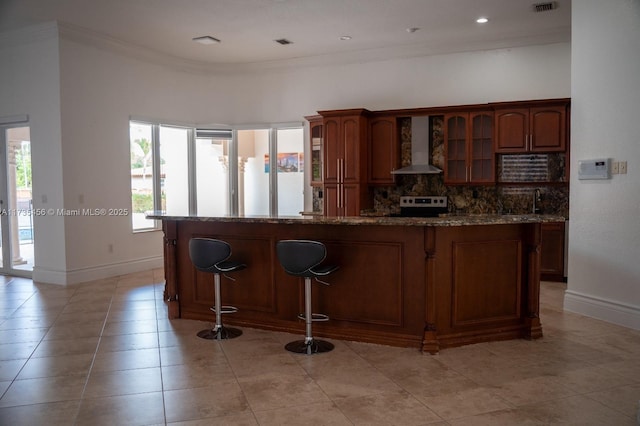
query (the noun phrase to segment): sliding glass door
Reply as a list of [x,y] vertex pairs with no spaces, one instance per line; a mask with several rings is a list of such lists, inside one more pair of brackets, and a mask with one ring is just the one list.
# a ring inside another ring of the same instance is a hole
[[30,126],[20,125],[12,126],[8,125],[0,127],[0,163],[1,167],[0,180],[0,246],[0,272],[13,275],[30,276],[34,263],[34,233],[33,220],[34,214],[32,202],[31,153]]

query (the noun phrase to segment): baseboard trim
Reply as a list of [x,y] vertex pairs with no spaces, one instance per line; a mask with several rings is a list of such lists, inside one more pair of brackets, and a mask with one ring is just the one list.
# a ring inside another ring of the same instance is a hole
[[564,298],[564,309],[568,311],[616,324],[637,330],[640,330],[640,307],[622,303],[569,290],[566,290]]
[[162,255],[152,257],[85,268],[64,271],[34,266],[33,275],[33,280],[37,282],[64,285],[74,284],[112,277],[158,268],[162,268],[164,264]]

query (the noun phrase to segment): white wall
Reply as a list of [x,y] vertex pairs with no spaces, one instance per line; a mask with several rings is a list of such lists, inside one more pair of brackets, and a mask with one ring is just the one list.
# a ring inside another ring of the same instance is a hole
[[237,119],[252,122],[294,121],[321,110],[351,108],[367,108],[372,110],[468,104],[502,101],[570,97],[570,43],[558,43],[549,45],[414,58],[357,64],[239,73],[232,76],[230,86],[240,88],[233,95],[234,109],[238,112]]
[[[570,97],[570,45],[565,43],[520,48],[332,66],[277,69],[217,75],[186,71],[184,67],[160,65],[136,59],[135,54],[121,54],[103,47],[94,47],[64,34],[60,38],[60,76],[49,66],[40,66],[44,75],[42,93],[61,91],[60,123],[45,123],[55,136],[56,132],[62,136],[53,145],[58,151],[58,158],[36,173],[38,154],[34,150],[34,185],[36,195],[46,193],[50,200],[60,198],[66,209],[101,208],[130,208],[130,195],[128,122],[130,115],[191,123],[224,123],[228,124],[303,121],[303,117],[324,109],[363,107],[373,110],[477,103],[498,101]],[[50,275],[53,282],[74,282],[120,274],[160,264],[162,253],[162,237],[160,232],[132,234],[129,217],[64,217],[64,244],[55,239],[39,240],[39,251],[48,253],[63,249],[66,253],[49,268],[61,270],[63,277]],[[37,53],[18,47],[12,50],[12,55],[25,57],[23,66],[39,66],[44,45]],[[35,106],[28,103],[16,113],[36,114]],[[18,71],[10,66],[6,81],[9,88]],[[52,190],[56,181],[64,183],[64,193]],[[41,94],[35,93],[34,101],[42,102]],[[39,131],[32,136],[36,145]],[[36,230],[36,238],[46,231]]]
[[[570,213],[569,280],[565,300],[565,309],[640,329],[640,192],[638,188],[640,165],[640,44],[640,2],[636,0],[582,0],[572,3],[572,129]],[[578,181],[576,172],[578,160],[602,157],[628,161],[627,175],[613,175],[610,181]]]
[[[57,29],[56,24],[46,24],[32,27],[6,35],[0,39],[0,56],[2,63],[0,67],[0,117],[28,114],[30,120],[32,151],[33,202],[34,209],[63,208],[62,161],[60,119],[59,52]],[[36,238],[35,253],[36,267],[32,276],[37,280],[45,274],[55,281],[64,278],[66,268],[65,231],[63,218],[55,215],[34,216],[34,234]]]

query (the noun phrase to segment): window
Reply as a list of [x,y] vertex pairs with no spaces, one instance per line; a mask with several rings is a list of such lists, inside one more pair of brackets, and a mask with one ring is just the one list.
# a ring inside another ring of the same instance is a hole
[[145,211],[162,210],[167,214],[179,216],[193,214],[204,216],[243,215],[299,215],[303,209],[304,165],[303,154],[304,140],[302,127],[256,128],[238,130],[226,129],[199,129],[138,121],[130,121],[131,169],[132,221],[133,231],[158,229],[158,224],[145,218]]

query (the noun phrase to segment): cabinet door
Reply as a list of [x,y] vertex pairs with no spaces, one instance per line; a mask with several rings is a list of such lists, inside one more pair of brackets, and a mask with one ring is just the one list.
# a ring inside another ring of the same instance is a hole
[[396,176],[390,173],[399,167],[399,147],[397,135],[397,126],[395,117],[381,117],[369,120],[369,152],[368,183],[375,185],[394,185]]
[[500,153],[514,153],[525,152],[527,148],[528,137],[529,133],[529,108],[524,109],[497,109],[495,113],[495,152]]
[[341,125],[342,163],[342,168],[341,172],[342,182],[349,182],[356,183],[360,181],[360,147],[362,134],[361,127],[363,120],[360,116],[349,116],[341,118]]
[[446,183],[466,183],[468,179],[467,150],[467,131],[468,113],[461,115],[446,115],[444,125],[445,155],[445,162],[444,179]]
[[324,201],[324,216],[337,216],[340,214],[338,205],[339,201],[339,193],[340,185],[336,184],[325,184],[323,188],[324,194],[323,193]]
[[531,135],[530,150],[536,152],[552,152],[565,151],[566,147],[566,106],[557,106],[559,107],[530,108],[530,121]]
[[360,185],[352,184],[343,184],[342,187],[342,192],[341,215],[346,216],[360,216]]
[[310,145],[311,165],[310,184],[313,186],[318,186],[322,184],[323,178],[323,166],[324,162],[323,153],[323,126],[321,118],[320,120],[309,120]]
[[541,226],[541,278],[550,281],[562,281],[564,278],[564,256],[565,234],[565,222],[559,222],[557,223],[543,223]]
[[489,112],[479,112],[477,113],[471,113],[469,120],[471,126],[470,133],[471,137],[469,154],[470,172],[470,183],[491,183],[495,181],[495,173],[493,143],[493,114]]
[[341,142],[341,132],[340,119],[331,117],[332,118],[325,118],[323,123],[324,137],[324,183],[337,183],[339,174],[339,165],[341,164],[342,158],[343,145]]

